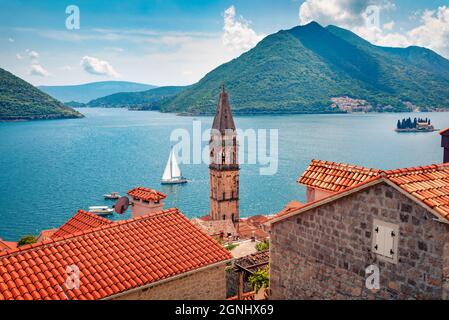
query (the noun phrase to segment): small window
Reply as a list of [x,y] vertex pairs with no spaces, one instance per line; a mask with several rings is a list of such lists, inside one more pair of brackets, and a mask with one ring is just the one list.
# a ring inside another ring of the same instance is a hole
[[397,225],[374,219],[373,224],[373,243],[372,248],[373,252],[377,254],[381,258],[386,261],[397,263],[397,259],[399,228]]

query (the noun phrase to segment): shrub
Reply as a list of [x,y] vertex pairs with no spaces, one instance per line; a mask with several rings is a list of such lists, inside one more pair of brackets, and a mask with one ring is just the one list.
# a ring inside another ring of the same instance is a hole
[[18,242],[18,247],[29,244],[32,244],[37,242],[37,238],[35,236],[31,235],[25,235],[27,236],[23,236]]
[[269,240],[267,239],[262,242],[257,243],[256,245],[256,249],[257,251],[261,251],[268,250],[269,248]]
[[252,288],[255,292],[257,292],[262,288],[267,288],[269,285],[269,277],[268,266],[265,267],[260,269],[255,272],[254,273],[254,274],[249,277],[249,282]]

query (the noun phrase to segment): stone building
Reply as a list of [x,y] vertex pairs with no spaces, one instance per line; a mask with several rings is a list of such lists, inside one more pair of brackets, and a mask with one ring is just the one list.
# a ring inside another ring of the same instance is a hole
[[54,300],[103,299],[187,299],[226,299],[226,266],[232,259],[231,254],[217,242],[194,225],[177,209],[173,208],[122,221],[111,221],[97,217],[84,211],[79,212],[60,228],[48,239],[38,243],[0,251],[0,300],[31,300],[50,299]]
[[270,266],[270,279],[271,299],[447,299],[449,290],[449,164],[444,164],[385,171],[321,161],[313,161],[298,182],[309,188],[307,205],[299,204],[281,212],[271,221]]
[[239,218],[239,168],[237,156],[238,154],[238,149],[236,129],[233,118],[228,98],[228,95],[223,86],[220,94],[217,108],[212,127],[209,145],[210,153],[210,163],[209,167],[210,173],[210,220],[230,220],[233,222],[237,222]]

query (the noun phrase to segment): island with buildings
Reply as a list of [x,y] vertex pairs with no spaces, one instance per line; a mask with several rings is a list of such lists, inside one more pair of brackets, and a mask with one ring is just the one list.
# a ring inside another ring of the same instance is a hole
[[430,119],[426,118],[425,119],[419,118],[414,118],[413,121],[410,117],[408,118],[403,118],[402,120],[398,120],[397,123],[395,131],[398,132],[430,132],[437,131],[431,123]]

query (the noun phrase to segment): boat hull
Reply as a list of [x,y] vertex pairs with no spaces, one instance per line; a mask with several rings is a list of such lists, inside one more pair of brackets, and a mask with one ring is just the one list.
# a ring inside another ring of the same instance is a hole
[[161,184],[165,185],[182,184],[189,182],[186,180],[188,179],[182,178],[178,179],[166,180],[161,180]]
[[99,212],[93,211],[89,211],[89,212],[98,216],[106,216],[113,215],[113,211]]

